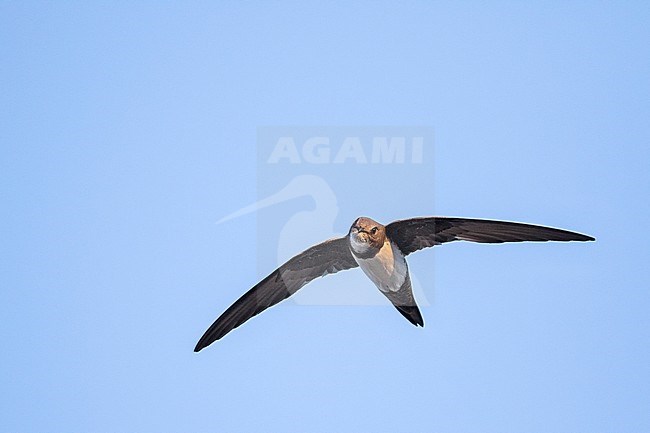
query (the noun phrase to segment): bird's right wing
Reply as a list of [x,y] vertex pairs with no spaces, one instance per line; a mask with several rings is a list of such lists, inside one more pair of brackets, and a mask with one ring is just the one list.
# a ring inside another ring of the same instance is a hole
[[503,221],[445,217],[422,217],[396,221],[387,225],[386,230],[388,237],[396,243],[402,253],[406,255],[421,249],[448,242],[460,240],[483,243],[493,243],[535,241],[592,241],[593,237],[560,229],[521,223]]
[[217,319],[204,334],[193,351],[198,352],[259,313],[285,299],[309,282],[316,278],[358,266],[351,253],[349,247],[348,239],[344,237],[326,241],[308,249],[289,260],[257,284],[242,296]]

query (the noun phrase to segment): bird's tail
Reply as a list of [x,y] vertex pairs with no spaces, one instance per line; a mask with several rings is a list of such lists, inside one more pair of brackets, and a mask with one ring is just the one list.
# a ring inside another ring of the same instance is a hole
[[391,302],[402,315],[414,325],[424,327],[424,320],[414,298],[412,290],[410,275],[407,273],[405,280],[399,290],[395,292],[382,292]]
[[424,323],[423,318],[421,314],[417,305],[409,306],[399,305],[395,305],[396,309],[408,320],[414,325],[424,327]]

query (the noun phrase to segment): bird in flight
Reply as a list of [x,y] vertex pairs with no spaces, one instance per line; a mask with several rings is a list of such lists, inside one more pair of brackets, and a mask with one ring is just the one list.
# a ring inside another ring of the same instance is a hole
[[360,217],[355,220],[346,236],[325,241],[306,250],[290,259],[244,294],[213,323],[198,341],[194,351],[200,351],[259,313],[287,298],[315,278],[353,268],[359,267],[405,318],[415,326],[424,326],[424,322],[413,295],[406,256],[421,249],[457,240],[484,243],[495,243],[533,241],[594,241],[593,237],[560,229],[520,223],[490,220],[443,217],[423,217],[395,221],[385,226],[367,217]]

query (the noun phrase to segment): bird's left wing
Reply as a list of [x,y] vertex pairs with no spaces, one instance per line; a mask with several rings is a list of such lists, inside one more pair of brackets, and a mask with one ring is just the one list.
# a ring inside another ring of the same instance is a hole
[[347,238],[343,237],[326,241],[310,248],[290,259],[244,294],[215,321],[204,334],[193,351],[198,352],[259,313],[285,299],[293,294],[304,285],[316,278],[358,266],[350,251]]
[[448,242],[460,240],[483,243],[493,243],[535,241],[593,241],[593,237],[560,229],[521,223],[503,221],[445,217],[423,217],[396,221],[387,225],[386,230],[388,237],[397,244],[402,253],[406,255],[421,249]]

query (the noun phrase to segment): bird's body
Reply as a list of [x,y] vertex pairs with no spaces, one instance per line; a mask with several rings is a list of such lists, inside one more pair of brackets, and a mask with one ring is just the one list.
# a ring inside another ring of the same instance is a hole
[[411,282],[407,263],[404,255],[396,244],[386,236],[385,227],[369,218],[362,217],[357,219],[351,228],[348,236],[350,245],[350,250],[354,259],[361,269],[376,286],[407,319],[416,326],[424,326],[423,319],[413,296]]
[[405,257],[393,243],[386,239],[381,248],[373,257],[365,258],[357,256],[352,248],[353,257],[361,269],[376,286],[382,292],[386,293],[398,291],[409,277],[408,268]]
[[290,296],[310,281],[319,277],[358,266],[406,319],[416,326],[424,326],[424,322],[413,295],[406,256],[420,249],[452,241],[461,240],[483,243],[519,242],[524,241],[591,241],[592,237],[559,229],[519,223],[489,220],[437,217],[414,218],[396,221],[385,226],[369,218],[359,217],[352,225],[347,236],[326,241],[316,245],[293,257],[248,291],[221,315],[202,336],[194,350],[198,352],[260,312]]

